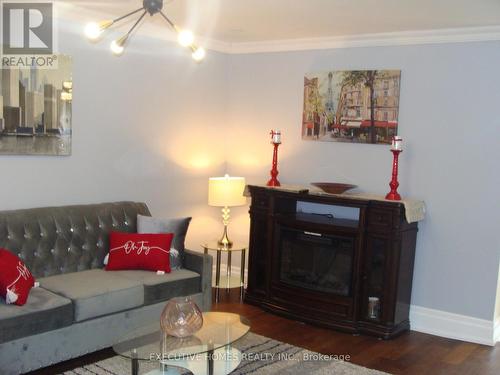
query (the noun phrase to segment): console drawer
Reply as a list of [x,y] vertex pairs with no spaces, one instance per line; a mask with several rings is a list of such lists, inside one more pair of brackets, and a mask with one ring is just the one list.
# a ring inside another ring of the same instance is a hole
[[264,209],[268,209],[269,205],[269,197],[265,194],[253,194],[252,196],[252,200],[251,204],[253,208]]
[[352,297],[334,296],[330,294],[324,294],[316,292],[297,289],[278,283],[273,283],[271,290],[271,301],[285,309],[295,312],[299,315],[314,317],[313,316],[323,319],[327,317],[334,317],[342,319],[352,319],[353,315],[353,301]]
[[367,221],[368,228],[377,230],[387,230],[393,227],[394,214],[394,210],[380,209],[370,209],[368,213],[368,223]]

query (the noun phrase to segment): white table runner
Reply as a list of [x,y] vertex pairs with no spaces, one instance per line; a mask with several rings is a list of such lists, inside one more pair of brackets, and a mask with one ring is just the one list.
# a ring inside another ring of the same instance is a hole
[[[300,193],[308,191],[309,194],[314,195],[337,196],[337,197],[364,200],[371,200],[402,203],[405,209],[405,216],[408,223],[418,222],[425,218],[426,208],[424,201],[411,199],[403,199],[400,201],[394,201],[385,199],[385,197],[380,195],[365,193],[352,193],[348,192],[341,194],[330,194],[324,192],[318,188],[305,186],[293,185],[285,185],[278,187],[270,187],[266,185],[252,185],[254,186],[261,187],[283,191]],[[247,185],[244,192],[244,196],[250,196],[249,190]]]

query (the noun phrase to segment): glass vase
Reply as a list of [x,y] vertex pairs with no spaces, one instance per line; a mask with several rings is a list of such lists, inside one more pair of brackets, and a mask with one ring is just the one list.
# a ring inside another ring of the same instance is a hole
[[168,301],[160,317],[160,323],[162,331],[170,335],[181,338],[190,336],[197,332],[203,326],[203,316],[201,311],[197,305],[192,301],[190,297],[183,297],[179,298],[174,298]]

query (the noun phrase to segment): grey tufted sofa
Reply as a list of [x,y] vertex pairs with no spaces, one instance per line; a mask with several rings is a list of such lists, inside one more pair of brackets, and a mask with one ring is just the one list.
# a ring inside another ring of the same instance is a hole
[[118,202],[88,205],[42,208],[0,212],[0,246],[17,254],[25,263],[40,283],[40,287],[32,289],[27,303],[23,306],[6,305],[0,297],[0,374],[6,375],[23,373],[111,346],[118,337],[139,326],[158,320],[166,301],[172,297],[190,295],[203,310],[211,310],[211,282],[212,260],[210,256],[186,250],[182,269],[163,275],[145,271],[106,271],[102,269],[103,260],[108,250],[108,235],[111,230],[135,232],[137,214],[151,215],[145,203]]

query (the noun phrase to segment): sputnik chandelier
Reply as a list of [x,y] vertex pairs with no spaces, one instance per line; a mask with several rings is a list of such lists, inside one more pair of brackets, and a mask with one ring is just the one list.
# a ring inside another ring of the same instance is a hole
[[112,41],[110,47],[111,51],[115,56],[119,56],[123,54],[127,42],[132,32],[136,28],[148,12],[151,17],[158,13],[166,20],[169,25],[177,34],[177,39],[180,45],[187,47],[191,50],[193,59],[198,62],[202,60],[205,56],[205,48],[194,45],[194,36],[192,32],[188,30],[184,30],[180,28],[170,20],[162,10],[163,6],[163,0],[143,0],[143,6],[140,8],[113,20],[104,20],[100,22],[93,22],[86,25],[85,30],[86,37],[91,41],[98,41],[102,35],[104,31],[116,23],[140,12],[143,12],[127,33],[118,39]]

